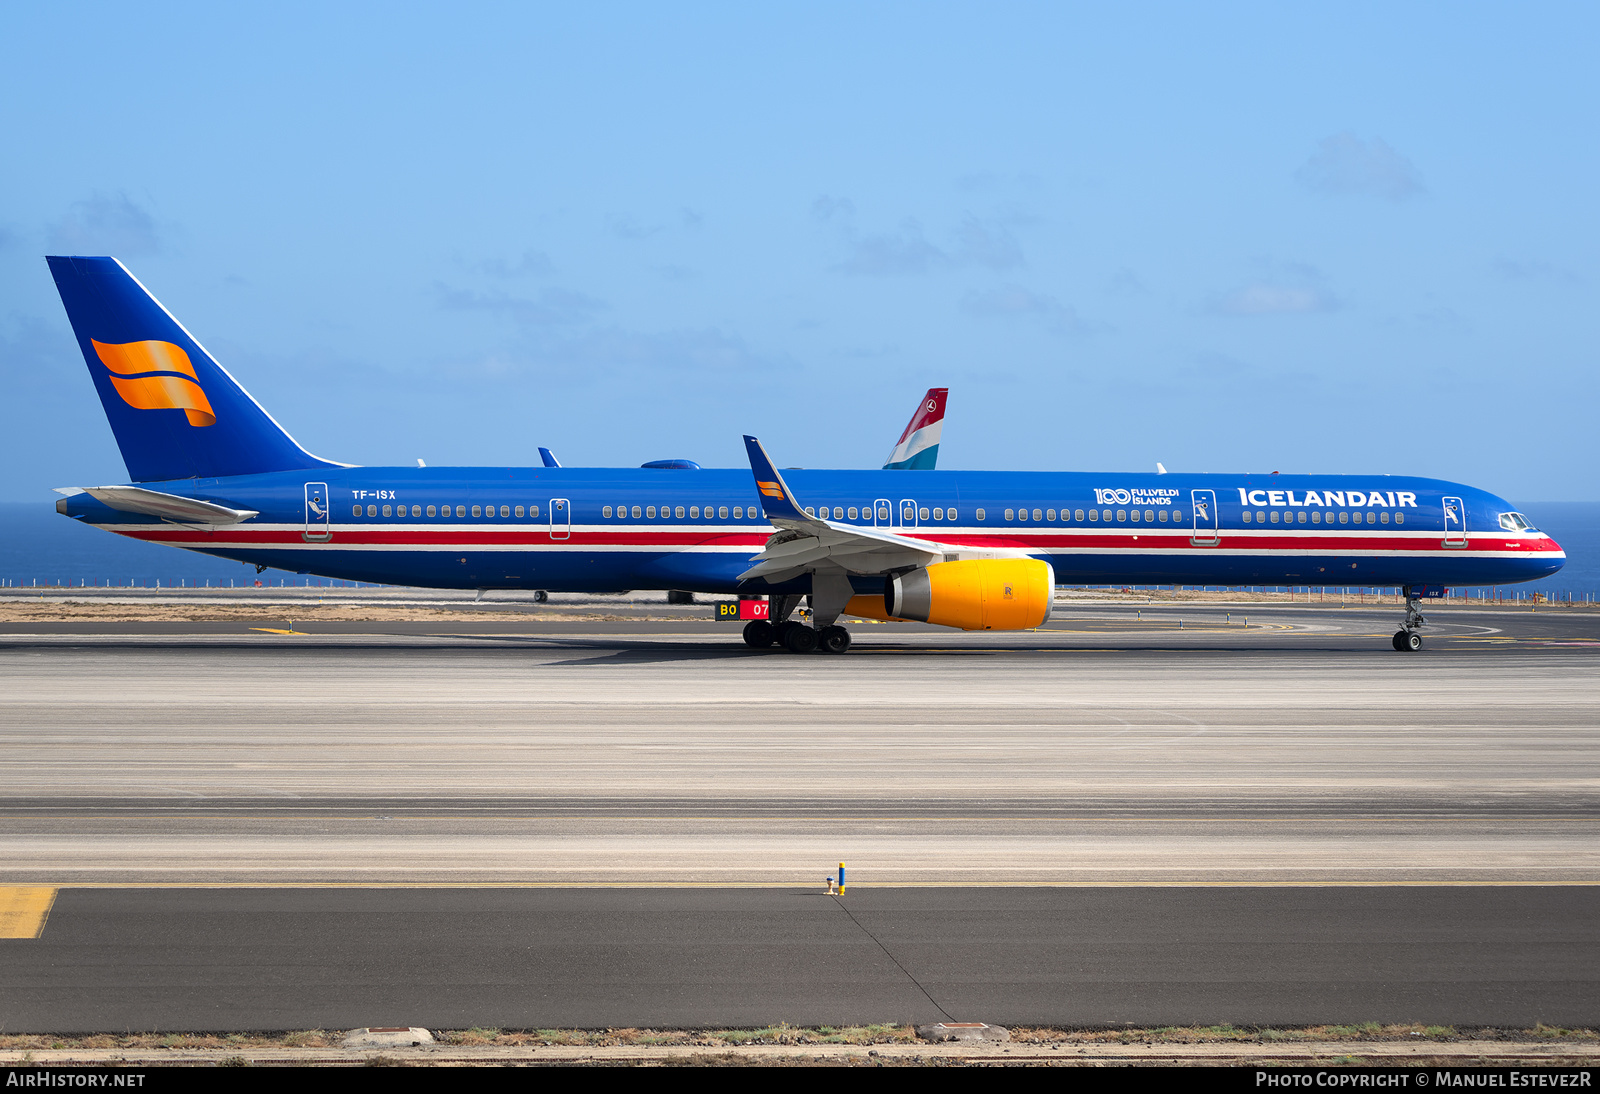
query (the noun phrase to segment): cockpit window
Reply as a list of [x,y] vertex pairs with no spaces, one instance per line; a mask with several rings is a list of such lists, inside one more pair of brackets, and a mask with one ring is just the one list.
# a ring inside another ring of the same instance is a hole
[[1523,514],[1514,513],[1499,513],[1499,523],[1502,529],[1515,533],[1520,533],[1533,527]]

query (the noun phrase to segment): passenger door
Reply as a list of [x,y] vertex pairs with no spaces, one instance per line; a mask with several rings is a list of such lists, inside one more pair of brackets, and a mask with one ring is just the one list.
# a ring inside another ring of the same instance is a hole
[[902,499],[899,504],[899,526],[903,531],[917,528],[917,503],[910,499]]
[[1445,536],[1443,546],[1449,548],[1463,548],[1467,546],[1465,518],[1465,507],[1462,499],[1455,497],[1444,497],[1442,501],[1444,517]]
[[874,515],[873,522],[874,526],[888,529],[893,527],[893,503],[888,499],[877,499],[874,503]]
[[1193,535],[1190,543],[1196,546],[1216,546],[1220,541],[1220,520],[1214,491],[1209,489],[1191,491],[1191,504],[1193,511]]
[[306,483],[304,489],[305,523],[303,539],[309,542],[326,542],[331,538],[330,523],[330,508],[327,483]]
[[562,498],[555,498],[550,500],[549,508],[550,528],[550,533],[552,540],[567,540],[570,536],[570,527],[571,521],[570,500]]

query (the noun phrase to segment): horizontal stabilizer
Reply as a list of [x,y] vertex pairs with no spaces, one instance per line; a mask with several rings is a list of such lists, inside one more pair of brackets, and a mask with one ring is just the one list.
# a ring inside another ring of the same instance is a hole
[[257,516],[259,511],[234,509],[223,505],[132,486],[87,487],[84,491],[109,507],[122,511],[154,516],[177,522],[220,525],[233,524]]

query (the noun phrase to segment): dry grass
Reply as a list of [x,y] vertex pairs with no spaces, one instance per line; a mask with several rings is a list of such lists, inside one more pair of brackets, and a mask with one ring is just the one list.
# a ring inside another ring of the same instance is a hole
[[649,621],[714,623],[692,615],[626,615],[571,611],[499,611],[482,609],[362,605],[276,604],[260,605],[226,602],[213,604],[97,603],[56,598],[38,599],[0,596],[0,623],[56,622],[159,622],[164,623],[239,622],[287,629],[290,620],[296,625],[335,622],[434,622],[467,625],[478,622],[628,622]]
[[[1339,1042],[1364,1043],[1479,1040],[1587,1044],[1600,1041],[1597,1030],[1538,1026],[1532,1029],[1470,1028],[1431,1025],[1367,1023],[1288,1028],[1251,1028],[1230,1026],[1099,1029],[1012,1027],[1012,1042],[1027,1044],[1155,1044]],[[505,1030],[490,1028],[434,1031],[439,1042],[465,1046],[682,1046],[686,1048],[751,1045],[904,1044],[917,1042],[913,1027],[895,1023],[845,1027],[797,1027],[782,1023],[761,1028],[708,1030],[621,1028],[593,1030]],[[164,1049],[334,1048],[344,1040],[342,1031],[309,1030],[259,1033],[0,1034],[0,1050],[75,1049]]]

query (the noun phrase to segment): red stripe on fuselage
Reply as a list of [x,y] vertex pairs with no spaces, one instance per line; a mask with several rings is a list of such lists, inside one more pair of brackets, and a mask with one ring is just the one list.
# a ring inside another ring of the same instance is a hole
[[[1063,552],[1086,550],[1266,551],[1296,555],[1324,552],[1377,551],[1439,552],[1444,549],[1524,555],[1561,550],[1549,537],[1470,537],[1466,544],[1446,547],[1440,535],[1341,532],[1336,535],[1267,535],[1223,533],[1220,543],[1195,546],[1191,530],[1104,533],[1060,530],[1008,533],[946,534],[921,530],[904,534],[955,548]],[[527,529],[419,530],[353,529],[334,527],[333,539],[342,545],[441,547],[499,546],[628,547],[662,550],[690,547],[749,547],[753,555],[765,545],[769,532],[698,532],[648,528],[635,531],[573,531],[565,538],[553,538],[548,530]],[[228,528],[211,531],[153,527],[109,528],[129,538],[171,544],[212,544],[276,546],[307,546],[301,530]]]

